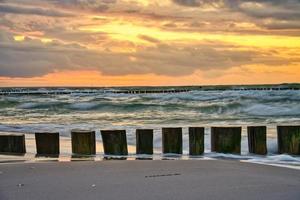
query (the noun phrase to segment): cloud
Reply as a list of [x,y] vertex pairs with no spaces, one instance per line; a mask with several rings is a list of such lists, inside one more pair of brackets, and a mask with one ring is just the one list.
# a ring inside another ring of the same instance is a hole
[[[160,43],[151,47],[143,47],[137,48],[136,52],[122,53],[118,52],[91,50],[76,44],[64,44],[58,41],[45,44],[37,40],[27,38],[22,42],[15,42],[10,35],[2,32],[0,35],[0,76],[5,77],[32,77],[45,75],[54,71],[73,70],[97,70],[105,75],[149,74],[149,73],[161,75],[174,76],[182,76],[191,74],[197,70],[226,69],[251,64],[279,65],[290,64],[292,61],[278,56],[273,53],[264,53],[256,51],[234,49],[233,47],[220,44],[215,43],[217,42],[188,45],[171,45]],[[151,37],[144,35],[142,38],[153,40]]]
[[101,12],[106,11],[109,7],[111,5],[116,3],[118,1],[116,0],[47,0],[48,2],[53,3],[57,6],[63,7],[67,9],[72,8],[74,8],[84,10],[88,10],[96,12]]
[[[88,22],[88,17],[93,15],[97,16],[98,14],[105,17],[108,16],[109,20],[117,21],[128,23],[138,23],[142,26],[151,26],[165,30],[173,31],[221,33],[254,34],[295,35],[299,34],[299,30],[298,26],[300,19],[299,15],[300,5],[299,0],[288,0],[284,1],[278,0],[248,0],[244,1],[238,0],[172,0],[173,3],[159,3],[163,1],[154,0],[144,5],[140,3],[142,1],[106,0],[49,0],[45,1],[33,0],[23,0],[21,5],[19,0],[10,0],[4,2],[14,2],[0,5],[5,6],[11,6],[23,8],[35,8],[39,11],[43,7],[55,12],[71,14],[75,17],[67,21],[63,21],[64,18],[48,17],[47,21],[37,18],[40,16],[34,16],[26,14],[22,15],[6,15],[7,21],[6,26],[9,26],[15,32],[28,31],[24,28],[34,29],[39,22],[44,25],[45,32],[50,30],[54,24],[67,29],[73,31],[84,22],[100,27],[102,22],[94,20]],[[206,8],[208,6],[214,9],[202,9],[202,7]],[[1,16],[0,21],[3,25],[1,21],[5,16]],[[193,7],[193,9],[186,9],[186,7]],[[243,26],[248,23],[251,26]],[[26,19],[22,20],[21,17]]]
[[60,11],[53,10],[51,9],[47,9],[36,7],[26,7],[18,5],[0,4],[0,13],[7,13],[27,15],[38,15],[42,16],[61,17],[69,17],[73,16],[72,14]]
[[[140,4],[136,1],[96,0],[50,0],[46,1],[34,0],[24,0],[21,5],[19,0],[0,1],[0,73],[1,77],[33,77],[45,75],[53,72],[67,70],[97,70],[105,75],[154,74],[173,76],[181,76],[191,74],[198,70],[206,71],[221,70],[249,65],[266,65],[271,67],[281,65],[291,65],[299,62],[294,55],[284,57],[280,56],[297,50],[292,49],[269,53],[267,49],[254,49],[251,45],[235,46],[216,40],[212,42],[201,39],[208,35],[221,35],[225,33],[234,37],[239,34],[238,40],[242,38],[241,34],[265,35],[269,34],[284,35],[293,34],[299,37],[299,1],[293,0],[282,1],[278,0],[249,0],[245,1],[213,0],[175,0],[170,4],[162,4],[155,0],[146,5]],[[13,35],[19,35],[26,36],[23,42],[14,41]],[[54,41],[46,44],[40,41],[49,38]],[[189,32],[194,36],[199,33],[199,40],[193,36],[189,41]],[[130,28],[122,30],[118,26],[119,24]],[[94,27],[96,31],[87,28]]]
[[160,40],[157,39],[146,35],[139,35],[138,37],[141,39],[151,43],[157,43],[155,44],[160,43]]
[[173,0],[174,3],[184,6],[195,7],[209,5],[214,5],[218,4],[222,2],[221,0]]
[[267,1],[247,1],[239,4],[238,9],[239,10],[245,14],[252,17],[262,19],[267,18],[271,18],[281,20],[299,20],[300,18],[300,11],[299,13],[300,5],[300,1],[293,0],[285,1],[271,1],[265,0]]
[[[263,26],[271,30],[281,30],[296,29],[300,29],[300,22],[291,21],[285,22],[287,21],[278,21],[274,22],[269,22],[264,24]],[[299,31],[297,35],[296,33],[297,37],[299,35]]]
[[[173,25],[172,30],[174,31],[178,30],[203,32],[202,31],[214,32],[217,31],[237,33],[264,34],[299,35],[300,11],[300,0],[219,0],[172,0],[173,4],[181,6],[181,9],[175,6],[168,8],[169,10],[170,21],[166,25]],[[241,24],[245,23],[253,25],[250,27],[229,27],[230,24]],[[177,23],[181,21],[175,19],[171,20],[173,14],[181,17],[182,24]],[[197,24],[205,24],[207,25],[198,28],[191,25],[196,23]],[[157,8],[155,11],[162,12],[162,9]],[[273,30],[278,30],[275,32],[270,32]],[[192,26],[184,26],[189,24]],[[194,8],[192,9],[185,9],[187,8]],[[295,32],[291,32],[292,29]]]
[[173,0],[174,3],[182,6],[197,7],[201,7],[210,6],[216,8],[223,12],[220,16],[226,12],[237,12],[252,18],[259,19],[266,19],[270,18],[276,20],[288,20],[288,21],[292,20],[299,21],[300,19],[300,0],[248,0],[244,1],[238,0],[183,0]]

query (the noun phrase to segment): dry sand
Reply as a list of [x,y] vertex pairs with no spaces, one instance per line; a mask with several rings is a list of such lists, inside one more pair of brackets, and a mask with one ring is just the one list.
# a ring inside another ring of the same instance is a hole
[[123,161],[73,162],[56,162],[34,163],[4,164],[0,164],[0,200],[16,200],[21,199],[40,200],[44,199],[83,200],[96,199],[113,200],[118,199],[131,200],[140,199],[144,200],[155,199],[171,200],[206,199],[210,199],[214,200],[221,199],[235,200],[236,199],[250,200],[257,199],[287,200],[291,199],[300,200],[300,172],[298,170],[246,163],[242,163],[237,161],[217,160],[191,160],[149,161]]

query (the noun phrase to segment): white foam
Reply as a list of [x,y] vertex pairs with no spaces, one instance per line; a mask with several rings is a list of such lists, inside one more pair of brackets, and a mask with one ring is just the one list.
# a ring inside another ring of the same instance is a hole
[[290,104],[287,108],[285,105],[280,105],[274,106],[274,105],[256,104],[244,109],[244,111],[251,115],[260,116],[292,116],[294,115],[299,116],[300,114],[300,106],[298,105],[293,106],[293,108]]
[[296,169],[300,170],[300,157],[298,156],[294,156],[283,154],[279,155],[272,155],[261,157],[254,157],[248,160],[244,161],[245,162],[260,164],[270,165],[280,167],[284,167]]

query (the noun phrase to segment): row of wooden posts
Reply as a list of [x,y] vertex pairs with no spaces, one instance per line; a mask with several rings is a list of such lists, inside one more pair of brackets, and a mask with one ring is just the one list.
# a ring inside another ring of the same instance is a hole
[[[241,150],[241,137],[242,127],[211,127],[211,152],[240,154]],[[283,153],[300,155],[300,126],[277,126],[278,146],[278,153]],[[128,155],[126,132],[125,130],[101,130],[101,134],[103,142],[104,152],[105,155]],[[75,155],[91,155],[96,154],[96,148],[95,131],[77,130],[71,130],[72,152]],[[267,130],[266,126],[252,126],[247,127],[248,135],[248,144],[250,153],[263,155],[267,154]],[[44,156],[59,155],[59,133],[35,133],[35,139],[36,143],[37,155]],[[172,153],[173,154],[182,154],[182,128],[162,128],[162,150],[164,154]],[[13,134],[0,134],[0,153],[16,153],[22,154],[26,153],[25,142],[25,136]],[[153,154],[153,129],[136,129],[136,154]],[[204,127],[189,127],[189,154],[193,156],[204,154]]]

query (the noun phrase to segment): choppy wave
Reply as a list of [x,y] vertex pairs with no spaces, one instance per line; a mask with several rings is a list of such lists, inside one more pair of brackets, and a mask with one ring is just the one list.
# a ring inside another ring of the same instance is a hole
[[294,106],[290,105],[279,105],[275,106],[273,105],[255,104],[257,105],[253,105],[246,108],[244,110],[247,114],[255,116],[277,116],[281,117],[288,116],[300,116],[300,105],[295,104]]
[[111,94],[107,93],[93,94],[86,94],[54,95],[8,97],[4,96],[0,96],[0,114],[9,112],[17,114],[24,112],[29,112],[43,115],[43,114],[62,110],[68,113],[86,112],[99,113],[108,112],[125,114],[128,113],[135,113],[138,115],[145,113],[156,118],[157,114],[164,113],[166,118],[171,118],[179,113],[187,120],[192,119],[196,116],[201,118],[205,115],[207,120],[224,119],[230,118],[234,116],[241,119],[248,119],[268,117],[275,119],[283,119],[289,117],[300,118],[300,91],[192,91],[187,93],[167,94]]
[[[65,110],[69,112],[87,111],[96,112],[146,112],[150,111],[181,112],[214,115],[219,115],[220,119],[229,115],[237,115],[242,118],[270,116],[278,118],[291,116],[296,117],[300,116],[300,91],[285,92],[287,91],[261,91],[257,92],[241,91],[236,92],[192,92],[185,94],[157,94],[131,95],[120,94],[116,95],[112,94],[100,95],[95,96],[89,95],[75,97],[71,95],[62,97],[50,96],[37,97],[33,96],[14,98],[1,97],[0,102],[0,112],[9,110],[22,113],[22,110],[32,110],[32,112],[41,113],[49,111],[61,110]],[[280,93],[275,95],[274,93]]]
[[[84,93],[53,95],[22,95],[0,96],[0,131],[10,131],[28,133],[39,131],[58,131],[64,136],[70,136],[70,130],[76,128],[96,130],[97,139],[101,141],[99,129],[127,129],[128,145],[135,145],[135,128],[153,128],[155,132],[154,139],[154,149],[161,149],[161,127],[168,126],[184,126],[183,139],[183,152],[188,155],[188,139],[187,126],[206,126],[205,145],[205,156],[211,158],[224,158],[246,160],[250,162],[269,164],[284,164],[300,166],[300,158],[286,155],[277,155],[276,124],[293,124],[300,125],[300,90],[288,91],[283,90],[275,91],[195,91],[184,93],[150,94],[118,94],[101,92],[92,94]],[[208,127],[218,125],[236,125],[243,126],[242,149],[242,154],[239,156],[227,154],[215,154],[210,151],[210,131]],[[247,139],[245,125],[268,125],[268,156],[261,157],[248,154]]]

